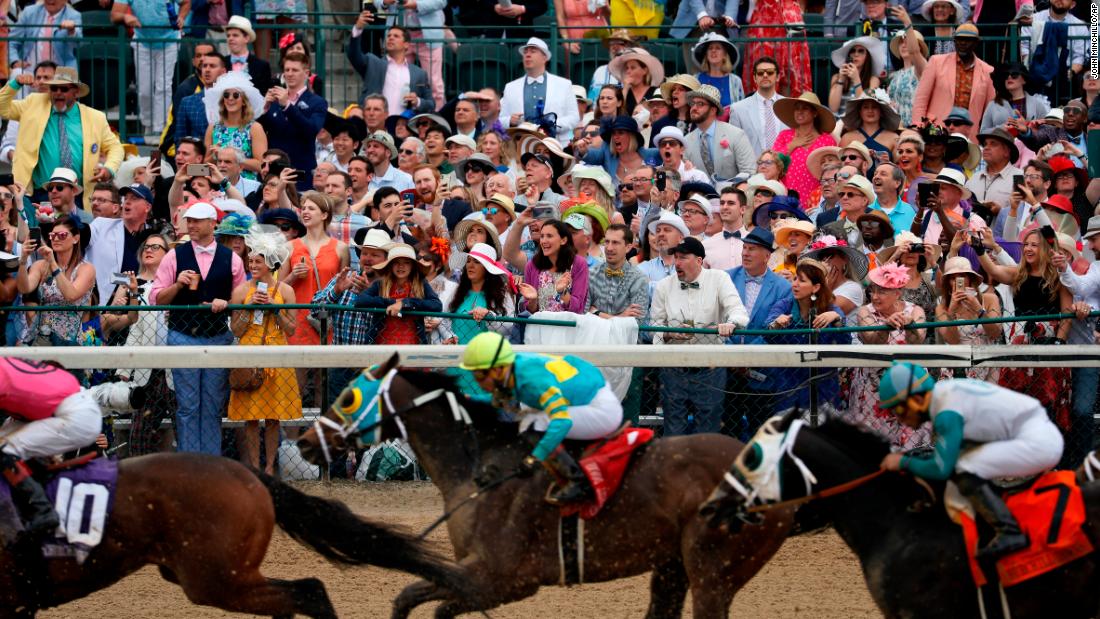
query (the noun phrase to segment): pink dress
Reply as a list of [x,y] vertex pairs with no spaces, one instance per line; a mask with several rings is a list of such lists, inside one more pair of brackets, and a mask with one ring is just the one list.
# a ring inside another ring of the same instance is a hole
[[831,134],[823,133],[808,147],[797,148],[793,153],[788,151],[788,146],[794,137],[795,129],[787,129],[779,132],[774,145],[774,150],[789,155],[791,163],[784,180],[786,187],[797,191],[803,210],[816,205],[809,202],[814,190],[820,186],[820,180],[809,171],[806,163],[809,155],[813,150],[829,146],[837,146],[836,142]]
[[758,0],[749,20],[750,27],[742,30],[742,35],[750,39],[774,39],[749,43],[743,65],[743,81],[745,92],[752,92],[756,90],[752,66],[759,57],[769,56],[777,59],[780,70],[776,90],[780,95],[797,98],[802,92],[813,90],[810,52],[805,34],[790,36],[784,26],[754,27],[761,24],[804,24],[803,12],[798,0]]
[[596,28],[606,28],[608,25],[605,12],[601,9],[594,13],[589,10],[589,0],[562,0],[563,10],[563,23],[567,26],[560,30],[560,36],[567,39],[582,39],[587,31]]

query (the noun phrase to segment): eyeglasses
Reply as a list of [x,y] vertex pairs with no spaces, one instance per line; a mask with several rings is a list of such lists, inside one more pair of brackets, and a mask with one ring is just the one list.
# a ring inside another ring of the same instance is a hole
[[143,251],[155,250],[162,251],[167,251],[167,247],[164,245],[156,243],[147,243],[142,246],[141,249]]
[[1039,181],[1044,180],[1043,176],[1040,174],[1031,173],[1033,174],[1027,174],[1024,176],[1025,180],[1037,180]]
[[228,99],[237,100],[241,98],[241,93],[237,91],[224,91],[221,98],[224,100],[230,100]]
[[838,182],[835,175],[831,177],[821,177],[820,181],[822,185],[832,185]]
[[690,103],[689,107],[706,107],[711,104],[707,101],[699,99],[695,99]]
[[776,74],[778,70],[770,69],[758,69],[754,72],[756,76],[772,76]]
[[399,154],[410,155],[414,155],[418,152],[414,149],[401,149]]
[[631,180],[631,184],[635,186],[643,186],[650,183],[653,179],[646,177],[642,178],[635,178]]
[[774,221],[787,219],[794,217],[790,213],[784,212],[769,212],[769,219]]
[[857,192],[850,192],[840,191],[842,192],[837,192],[837,196],[841,198],[847,198],[858,197],[864,194]]
[[496,207],[487,207],[481,209],[482,214],[487,215],[494,215],[501,211]]
[[775,165],[776,162],[773,160],[759,160],[757,163],[758,166],[770,166]]
[[274,224],[278,229],[284,232],[290,231],[295,229],[294,225],[288,222],[281,223]]
[[706,217],[706,215],[703,211],[696,209],[684,209],[681,211],[681,215],[695,215],[699,216]]
[[944,121],[945,126],[951,127],[962,126],[969,126],[972,124],[961,120],[950,119]]
[[49,88],[50,92],[66,92],[70,91],[74,87],[66,85],[51,85]]
[[850,154],[845,154],[840,157],[842,161],[858,161],[863,160],[863,156],[857,153],[848,153]]
[[70,187],[64,184],[52,184],[47,186],[47,192],[60,192]]
[[48,235],[51,240],[64,240],[70,237],[71,233],[67,231],[61,230],[63,231],[56,231],[52,232]]

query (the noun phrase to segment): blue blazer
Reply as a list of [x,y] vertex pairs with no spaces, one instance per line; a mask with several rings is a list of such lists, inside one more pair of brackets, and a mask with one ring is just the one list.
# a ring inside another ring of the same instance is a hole
[[[674,38],[687,38],[698,23],[699,13],[706,12],[710,17],[715,18],[726,15],[726,0],[713,0],[709,2],[705,0],[682,0],[679,6],[669,34]],[[708,10],[708,4],[712,4],[711,10]]]
[[312,172],[317,163],[314,148],[316,137],[323,126],[327,109],[327,102],[321,97],[306,89],[296,104],[284,109],[276,103],[272,104],[259,120],[269,136],[269,148],[278,148],[288,153],[294,168],[306,172],[297,179],[296,187],[300,192],[313,189]]
[[[779,303],[793,298],[791,286],[786,279],[770,270],[765,272],[761,289],[750,315],[750,321],[746,328],[751,329],[763,329],[767,327],[767,317],[773,306]],[[727,271],[744,303],[746,299],[745,285],[746,275],[743,267],[736,267]],[[728,343],[735,344],[761,344],[766,343],[762,336],[732,336]]]
[[[609,146],[605,143],[599,149],[589,149],[583,159],[584,164],[601,166],[609,174],[616,186],[618,185],[618,178],[616,172],[619,162],[619,158],[612,154]],[[647,165],[655,164],[661,160],[659,150],[656,148],[643,147],[639,149],[639,153]]]
[[[42,3],[29,5],[22,10],[16,25],[26,27],[13,27],[9,44],[9,62],[20,61],[29,62],[32,66],[45,59],[36,57],[35,52],[38,42],[34,37],[42,38],[48,13]],[[52,60],[59,65],[76,69],[79,65],[74,51],[82,38],[82,14],[66,3],[55,19],[55,24],[59,25],[62,21],[71,20],[75,22],[76,28],[72,34],[59,27],[54,27],[51,42]],[[28,72],[34,71],[31,67]]]

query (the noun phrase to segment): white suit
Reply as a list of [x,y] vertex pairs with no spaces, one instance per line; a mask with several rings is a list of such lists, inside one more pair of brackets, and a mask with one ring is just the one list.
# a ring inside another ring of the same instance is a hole
[[[569,80],[547,72],[543,74],[546,80],[546,94],[543,113],[555,113],[557,117],[558,134],[557,139],[564,145],[571,141],[574,129],[580,121],[579,109]],[[525,75],[506,84],[501,100],[500,123],[508,128],[511,115],[517,113],[522,115],[524,111],[524,88],[528,77]]]

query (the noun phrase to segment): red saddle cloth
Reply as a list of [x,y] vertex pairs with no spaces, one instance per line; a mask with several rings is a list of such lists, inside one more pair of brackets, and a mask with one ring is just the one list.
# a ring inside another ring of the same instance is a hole
[[[1020,583],[1060,567],[1092,552],[1094,547],[1083,529],[1086,518],[1084,502],[1073,471],[1057,471],[1044,474],[1026,490],[1010,495],[1004,500],[1030,541],[1028,548],[1006,555],[998,560],[996,566],[999,579],[1004,587]],[[979,542],[977,526],[973,519],[964,514],[962,518],[962,527],[972,574],[977,585],[984,586],[987,581],[974,555]]]
[[580,459],[580,465],[594,490],[595,498],[592,502],[566,505],[561,507],[561,515],[565,517],[577,514],[585,520],[595,517],[606,503],[618,490],[635,450],[651,441],[654,435],[653,430],[642,428],[627,427],[604,441],[590,447]]

